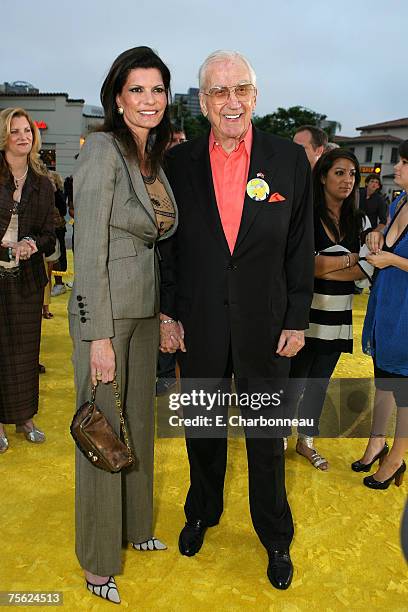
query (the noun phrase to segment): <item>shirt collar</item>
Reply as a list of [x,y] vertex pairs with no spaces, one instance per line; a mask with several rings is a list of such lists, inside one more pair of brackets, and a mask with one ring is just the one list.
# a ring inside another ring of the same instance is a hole
[[[239,147],[242,141],[243,142],[248,156],[250,156],[252,147],[253,135],[253,130],[252,123],[250,123],[249,127],[244,137],[241,139],[236,148],[235,152]],[[211,128],[209,139],[209,148],[210,154],[218,144],[216,140],[212,129]]]

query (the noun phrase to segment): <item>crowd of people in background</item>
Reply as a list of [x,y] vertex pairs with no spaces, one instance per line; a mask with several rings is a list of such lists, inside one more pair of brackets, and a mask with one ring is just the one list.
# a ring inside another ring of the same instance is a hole
[[[370,293],[363,334],[363,350],[373,358],[376,389],[370,438],[362,457],[351,465],[352,471],[368,473],[378,460],[378,470],[362,480],[366,488],[383,489],[403,483],[408,435],[408,140],[400,144],[394,179],[403,192],[392,204],[382,194],[381,176],[369,174],[361,184],[359,164],[353,152],[329,142],[326,132],[314,125],[298,126],[291,142],[262,133],[251,125],[251,117],[257,98],[256,75],[247,59],[235,52],[217,52],[209,56],[200,69],[200,105],[209,122],[209,134],[191,142],[180,125],[172,124],[169,110],[170,72],[159,56],[146,46],[123,52],[112,65],[100,91],[106,119],[101,129],[88,137],[76,162],[74,177],[48,170],[39,159],[40,135],[33,120],[23,108],[10,108],[0,112],[0,454],[9,450],[8,427],[12,424],[30,443],[43,443],[47,436],[32,421],[38,410],[39,374],[46,371],[39,358],[42,319],[53,319],[51,301],[70,289],[69,320],[73,342],[77,407],[87,401],[91,382],[98,387],[98,402],[117,430],[119,425],[109,384],[115,380],[126,409],[130,436],[138,451],[139,466],[113,476],[96,469],[78,450],[76,456],[77,517],[76,552],[91,593],[117,603],[120,599],[114,575],[121,571],[121,542],[130,542],[135,550],[162,550],[167,547],[152,532],[153,486],[154,396],[166,394],[176,385],[176,352],[182,379],[200,378],[233,379],[239,388],[249,379],[270,380],[291,378],[292,414],[313,419],[313,427],[298,427],[296,451],[321,472],[329,471],[329,460],[320,454],[315,443],[329,382],[342,353],[353,352],[352,304],[354,294],[366,287]],[[254,529],[268,553],[268,577],[274,588],[287,589],[294,573],[289,551],[294,528],[284,485],[284,454],[288,439],[252,439],[247,435],[250,504]],[[219,523],[223,508],[223,488],[227,453],[226,439],[187,439],[191,481],[185,505],[186,522],[179,539],[180,554],[190,557],[200,551],[207,529]],[[66,227],[69,217],[75,221],[72,243],[75,259],[75,282],[63,282],[67,267]],[[397,406],[395,437],[391,449],[386,440],[387,426]],[[97,505],[100,519],[96,533],[92,513]],[[272,154],[276,169],[269,177],[268,160]]]

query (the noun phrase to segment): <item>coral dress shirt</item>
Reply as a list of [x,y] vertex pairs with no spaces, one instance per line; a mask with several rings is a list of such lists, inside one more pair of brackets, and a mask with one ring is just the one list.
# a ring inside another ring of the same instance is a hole
[[252,130],[252,123],[234,151],[229,154],[216,142],[212,129],[209,138],[209,150],[213,181],[217,205],[224,233],[231,253],[233,252],[237,238],[241,220],[246,190],[253,137]]

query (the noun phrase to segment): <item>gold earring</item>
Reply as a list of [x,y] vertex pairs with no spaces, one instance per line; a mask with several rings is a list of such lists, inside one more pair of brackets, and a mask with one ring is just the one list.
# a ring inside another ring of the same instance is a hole
[[123,115],[124,114],[124,110],[123,107],[119,106],[117,107],[117,111],[119,115]]

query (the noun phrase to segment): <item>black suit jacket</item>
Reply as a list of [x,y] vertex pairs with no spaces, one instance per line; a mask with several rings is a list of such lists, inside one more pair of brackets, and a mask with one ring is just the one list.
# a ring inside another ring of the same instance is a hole
[[272,193],[277,192],[286,199],[280,202],[254,201],[246,194],[237,242],[231,255],[222,227],[215,197],[210,165],[208,135],[175,147],[169,152],[167,172],[179,209],[179,226],[176,235],[162,244],[162,312],[180,319],[184,325],[187,353],[180,356],[181,373],[186,377],[223,377],[231,344],[235,375],[242,377],[272,377],[286,375],[290,361],[275,354],[277,343],[282,329],[306,329],[313,290],[314,251],[310,168],[303,149],[289,141],[254,129],[248,181],[262,173]]
[[[37,291],[46,285],[48,281],[44,265],[43,254],[50,255],[55,249],[54,216],[54,193],[49,179],[45,176],[39,176],[30,168],[23,188],[21,200],[19,207],[19,216],[18,239],[29,236],[36,240],[38,252],[31,256],[29,260],[20,262],[21,273],[19,283],[23,295],[29,295]],[[2,181],[0,185],[0,243],[3,238],[10,222],[13,206],[13,188],[12,183]],[[0,246],[0,258],[6,259],[7,250]]]
[[387,221],[387,204],[383,197],[380,193],[376,192],[369,198],[367,200],[367,192],[366,188],[360,188],[359,193],[359,208],[366,214],[370,221],[372,229],[375,229],[378,224],[386,225]]

